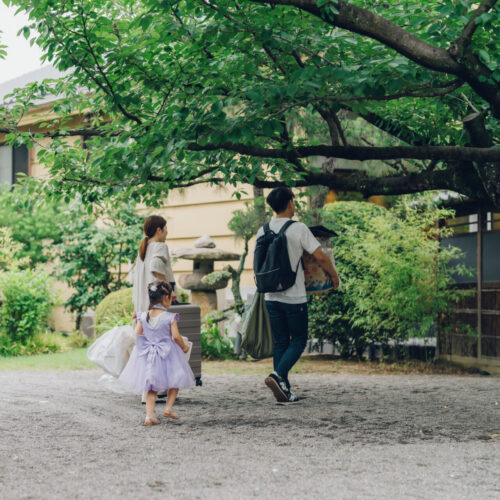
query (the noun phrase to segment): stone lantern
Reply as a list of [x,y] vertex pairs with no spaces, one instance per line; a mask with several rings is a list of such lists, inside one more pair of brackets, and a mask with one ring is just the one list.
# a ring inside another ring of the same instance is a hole
[[212,311],[217,309],[217,303],[216,290],[221,289],[226,287],[229,280],[229,276],[223,275],[212,280],[208,283],[203,278],[214,272],[214,261],[240,261],[240,254],[230,252],[215,248],[215,243],[207,234],[195,241],[194,248],[189,248],[171,249],[170,253],[172,258],[179,258],[193,260],[193,274],[181,275],[178,280],[181,287],[191,291],[191,299],[192,303],[200,306],[202,316]]

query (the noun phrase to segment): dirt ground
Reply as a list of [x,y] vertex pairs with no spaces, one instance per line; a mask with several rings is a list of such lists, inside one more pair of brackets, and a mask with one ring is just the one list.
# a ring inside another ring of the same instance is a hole
[[182,393],[177,409],[182,418],[177,422],[162,420],[161,425],[149,428],[142,427],[144,409],[136,395],[112,392],[99,381],[99,370],[59,372],[0,372],[0,498],[7,499],[236,499],[246,498],[357,499],[379,498],[500,499],[500,377],[432,375],[293,375],[291,379],[303,401],[295,405],[277,406],[259,375],[205,374],[203,386]]

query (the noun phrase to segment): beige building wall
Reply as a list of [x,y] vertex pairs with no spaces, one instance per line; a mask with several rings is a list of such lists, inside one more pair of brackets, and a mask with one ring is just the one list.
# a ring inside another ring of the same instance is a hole
[[[54,281],[54,288],[57,294],[57,305],[53,308],[49,322],[50,325],[54,330],[62,332],[70,332],[74,330],[76,318],[74,314],[65,309],[63,304],[71,296],[71,289],[64,282]],[[48,177],[48,171],[38,160],[38,152],[46,145],[50,142],[50,139],[41,139],[39,144],[30,149],[29,153],[30,157],[29,172],[30,176],[37,178]],[[76,137],[66,139],[73,144],[80,138]],[[55,262],[52,266],[58,266]]]
[[[236,188],[229,186],[220,186],[198,185],[183,189],[173,190],[168,195],[162,208],[157,210],[148,209],[140,210],[146,213],[157,213],[164,216],[168,222],[168,230],[167,243],[171,249],[177,248],[192,247],[196,239],[205,234],[212,238],[218,248],[239,253],[243,253],[243,242],[236,240],[227,226],[233,211],[245,208],[245,202],[253,201],[253,188],[249,185],[241,185]],[[61,304],[54,308],[51,320],[54,328],[58,331],[70,331],[74,329],[75,323],[74,315],[65,310]],[[49,172],[38,160],[38,153],[51,139],[43,139],[30,150],[30,176],[41,178],[49,176]],[[23,118],[21,127],[28,127],[32,130],[36,121],[42,119],[48,121],[55,119],[51,104],[41,106]],[[242,288],[253,288],[254,284],[252,269],[254,241],[252,239],[241,282]],[[193,261],[178,259],[172,264],[176,279],[182,274],[188,274],[192,272]],[[70,295],[71,291],[64,283],[56,282],[55,287],[58,292],[59,300],[62,304]],[[228,263],[234,267],[238,266],[238,260],[234,262],[215,262],[215,269],[220,270]],[[76,116],[68,125],[71,129],[81,125],[80,117]],[[67,137],[67,141],[73,144],[83,139],[78,137]],[[234,194],[238,188],[242,197],[238,200]],[[217,294],[223,303],[226,292]]]
[[[166,218],[168,230],[167,243],[170,249],[192,247],[197,238],[205,234],[209,235],[214,241],[217,247],[226,250],[239,253],[243,253],[243,242],[235,239],[233,234],[228,227],[228,223],[234,211],[245,208],[245,202],[253,201],[253,190],[251,185],[241,185],[236,188],[226,186],[222,187],[205,185],[198,185],[183,189],[173,190],[168,195],[162,208],[156,210],[143,208],[142,212],[159,214]],[[72,331],[75,326],[75,317],[60,305],[54,308],[51,321],[56,331]],[[46,168],[38,161],[37,152],[50,140],[42,140],[40,144],[30,150],[30,176],[41,178],[48,175]],[[242,287],[253,287],[252,258],[254,244],[253,240],[250,244],[250,251],[245,264],[245,269],[242,279]],[[192,273],[193,261],[178,259],[173,264],[173,268],[176,279],[182,274]],[[71,290],[63,283],[57,282],[55,285],[62,303],[70,296]],[[239,264],[238,260],[233,262],[215,262],[215,269],[220,270],[228,263],[235,267]],[[219,303],[224,304],[225,292],[219,293]],[[237,189],[243,192],[239,201],[234,194]],[[80,137],[72,137],[67,140],[75,143]]]
[[[239,201],[234,195],[236,188],[228,187],[214,187],[206,185],[199,185],[180,190],[174,190],[167,197],[163,208],[154,212],[166,217],[168,230],[167,243],[171,249],[178,248],[192,247],[197,238],[205,234],[209,235],[214,241],[217,248],[239,253],[243,253],[243,241],[235,239],[234,234],[229,230],[228,225],[234,211],[245,208],[245,202],[253,201],[252,186],[238,186],[237,188],[246,191]],[[173,264],[173,269],[176,276],[192,273],[193,261],[179,259]],[[246,260],[245,266],[244,285],[248,281],[252,263],[251,255]],[[239,264],[237,260],[233,262],[215,262],[215,270],[221,269],[228,263],[234,267]]]

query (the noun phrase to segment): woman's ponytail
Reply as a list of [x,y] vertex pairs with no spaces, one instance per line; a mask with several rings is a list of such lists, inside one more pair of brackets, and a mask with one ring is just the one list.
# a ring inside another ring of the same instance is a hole
[[139,256],[142,261],[144,261],[149,241],[149,239],[153,238],[158,228],[162,229],[166,226],[166,221],[162,216],[152,215],[145,220],[143,228],[145,236],[142,241],[139,248]]
[[146,235],[141,242],[139,249],[139,255],[142,261],[144,261],[146,254],[149,239]]

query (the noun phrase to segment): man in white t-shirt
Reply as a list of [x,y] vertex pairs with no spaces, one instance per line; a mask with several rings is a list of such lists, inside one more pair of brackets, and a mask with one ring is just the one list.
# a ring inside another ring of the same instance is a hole
[[[307,301],[303,266],[298,264],[305,250],[313,255],[321,266],[330,276],[336,289],[339,285],[339,278],[330,258],[321,248],[319,243],[306,225],[300,222],[294,222],[286,230],[287,247],[292,270],[297,269],[296,279],[293,286],[283,291],[264,294],[273,332],[274,347],[273,358],[274,370],[265,380],[266,385],[271,389],[279,402],[294,402],[299,399],[291,392],[287,374],[300,357],[307,343],[308,329],[308,322]],[[267,202],[275,212],[275,216],[268,225],[273,232],[278,233],[282,226],[294,216],[295,212],[294,196],[292,191],[285,187],[279,187],[272,190],[267,197]],[[262,226],[257,233],[257,239],[265,233]]]

